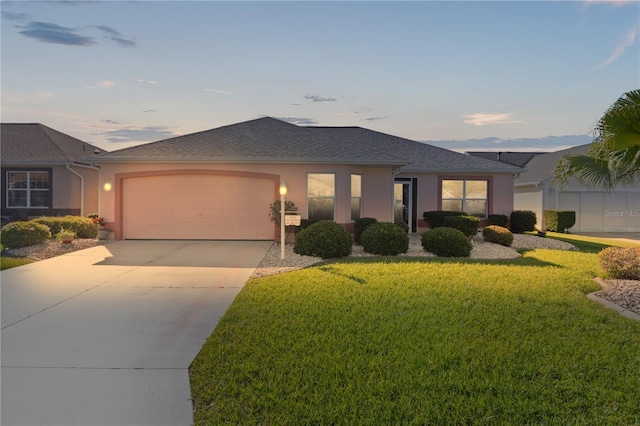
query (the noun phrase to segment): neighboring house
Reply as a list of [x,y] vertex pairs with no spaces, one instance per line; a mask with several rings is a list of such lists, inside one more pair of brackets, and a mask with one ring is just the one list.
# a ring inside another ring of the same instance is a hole
[[513,175],[523,170],[517,167],[470,156],[358,127],[302,127],[267,117],[88,157],[84,160],[101,167],[101,214],[119,239],[274,239],[276,229],[269,216],[269,205],[279,199],[279,185],[286,180],[287,198],[295,203],[302,218],[334,220],[349,229],[358,217],[374,217],[381,221],[405,222],[411,233],[424,230],[423,212],[430,210],[463,210],[483,218],[492,213],[509,214],[513,209]]
[[568,231],[577,232],[640,232],[640,188],[629,186],[620,186],[614,191],[607,191],[600,189],[590,189],[580,184],[573,178],[564,185],[560,187],[554,178],[554,172],[562,156],[566,154],[586,154],[592,144],[588,144],[559,151],[536,155],[526,165],[526,170],[518,175],[514,180],[514,209],[521,210],[531,210],[536,212],[539,230],[544,227],[543,218],[543,210],[550,209],[572,210],[576,212],[576,224]]
[[99,176],[98,168],[79,159],[106,151],[40,124],[5,124],[1,125],[1,146],[2,216],[14,220],[40,216],[75,215],[84,215],[98,212],[99,208],[98,194]]
[[507,151],[503,152],[481,151],[467,151],[466,154],[486,159],[505,163],[519,167],[523,167],[537,155],[543,154],[543,152],[515,152]]

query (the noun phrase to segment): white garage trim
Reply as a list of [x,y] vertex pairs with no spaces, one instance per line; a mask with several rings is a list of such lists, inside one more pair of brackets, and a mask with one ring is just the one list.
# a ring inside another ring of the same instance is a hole
[[144,175],[120,176],[120,182],[122,229],[124,239],[199,239],[222,240],[272,240],[274,236],[274,227],[269,218],[269,205],[276,199],[277,183],[280,179],[274,175],[198,170],[179,171],[175,170],[167,173],[157,172]]

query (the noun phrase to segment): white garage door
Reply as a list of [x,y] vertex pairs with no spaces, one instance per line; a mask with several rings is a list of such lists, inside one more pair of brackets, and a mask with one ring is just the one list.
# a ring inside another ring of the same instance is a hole
[[220,175],[172,175],[132,178],[124,179],[123,208],[124,239],[192,239],[269,240],[274,239],[274,227],[269,216],[269,206],[274,201],[275,185],[274,180]]
[[574,210],[576,214],[576,225],[569,230],[576,232],[640,232],[640,193],[621,191],[608,193],[602,192],[560,192],[560,204],[559,209]]
[[543,212],[542,208],[543,204],[542,194],[542,190],[538,190],[534,192],[530,192],[514,193],[514,210],[529,210],[535,212],[537,220],[536,227],[541,230],[542,224]]

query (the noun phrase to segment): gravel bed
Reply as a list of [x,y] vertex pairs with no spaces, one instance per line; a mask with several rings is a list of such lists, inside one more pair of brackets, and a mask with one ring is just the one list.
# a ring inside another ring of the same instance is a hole
[[74,239],[71,243],[67,244],[60,241],[50,241],[37,245],[8,250],[4,250],[2,253],[3,256],[12,257],[25,257],[34,260],[43,260],[76,251],[92,247],[109,243],[110,241],[94,239]]
[[630,311],[640,315],[640,281],[636,280],[624,280],[612,279],[610,280],[602,280],[607,284],[607,288],[602,291],[595,293],[595,295],[611,302]]

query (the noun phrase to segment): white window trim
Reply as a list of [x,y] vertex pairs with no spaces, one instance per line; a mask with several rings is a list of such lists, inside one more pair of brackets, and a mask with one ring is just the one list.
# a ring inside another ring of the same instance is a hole
[[[34,189],[30,188],[31,177],[31,173],[47,173],[49,180],[49,186],[51,186],[51,172],[47,170],[7,170],[5,175],[6,189],[6,209],[49,209],[50,205],[44,206],[31,206],[31,192],[49,192],[49,204],[51,201],[51,188],[43,189]],[[27,188],[9,188],[9,173],[27,173]],[[25,191],[27,195],[26,200],[28,205],[24,206],[9,206],[10,197],[9,196],[10,190],[17,191]]]
[[[462,211],[466,213],[466,206],[467,200],[478,201],[476,200],[481,200],[485,201],[485,210],[484,215],[481,219],[485,219],[488,217],[489,201],[489,181],[484,179],[447,179],[443,178],[441,181],[441,192],[444,181],[463,181],[463,198],[445,198],[443,194],[440,202],[455,200],[462,200]],[[485,182],[486,186],[486,198],[466,198],[467,186],[467,181],[474,182]]]

